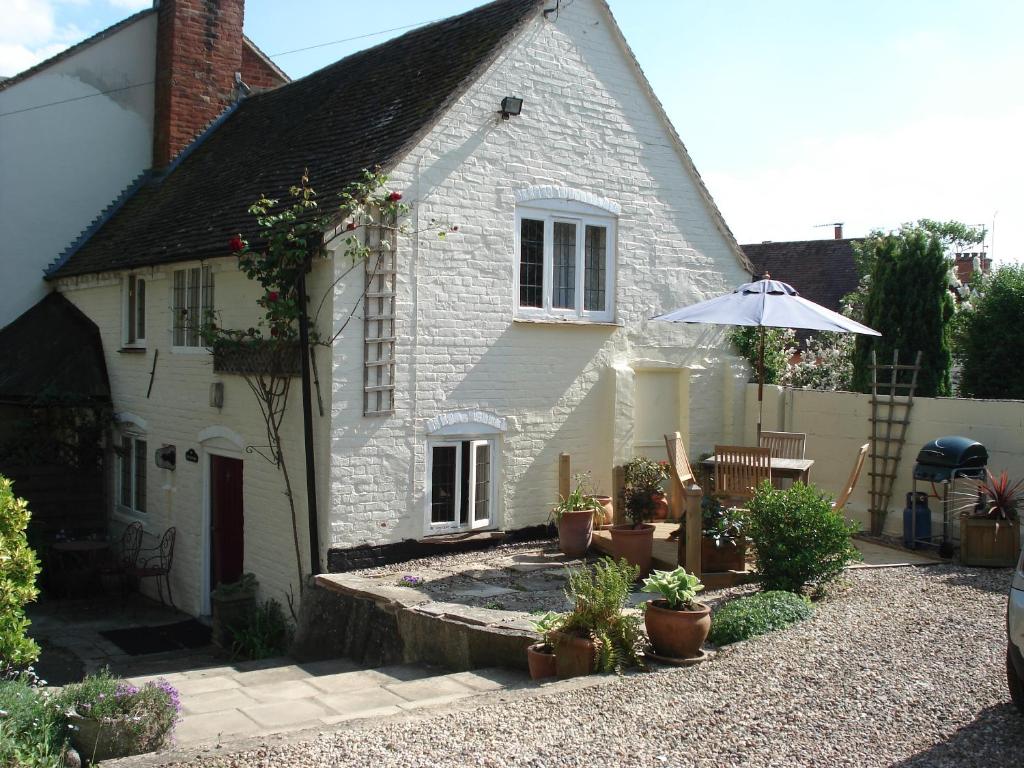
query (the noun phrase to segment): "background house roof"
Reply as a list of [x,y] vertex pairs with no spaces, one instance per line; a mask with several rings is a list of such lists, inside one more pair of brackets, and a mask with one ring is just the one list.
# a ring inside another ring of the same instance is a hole
[[51,293],[0,331],[0,358],[4,363],[0,368],[0,403],[27,403],[54,398],[79,403],[83,401],[110,402],[110,393],[100,334],[97,326],[60,293]]
[[86,241],[64,256],[49,273],[50,278],[229,255],[226,243],[234,232],[253,239],[258,233],[247,208],[262,194],[282,199],[308,168],[311,184],[326,202],[365,169],[389,165],[399,159],[494,58],[515,31],[543,8],[543,0],[498,0],[467,13],[432,24],[346,58],[295,82],[246,99],[220,124],[199,139],[166,176],[150,179]]
[[784,242],[771,242],[741,245],[742,249],[753,265],[757,274],[770,273],[772,278],[790,284],[802,296],[838,313],[842,311],[841,298],[857,288],[858,276],[852,246],[860,239],[846,238]]

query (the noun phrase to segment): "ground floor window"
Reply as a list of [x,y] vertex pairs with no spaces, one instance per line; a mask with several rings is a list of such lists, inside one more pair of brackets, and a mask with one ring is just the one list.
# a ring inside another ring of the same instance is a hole
[[146,489],[147,443],[144,438],[133,434],[122,434],[117,437],[115,448],[116,458],[116,496],[120,509],[133,513],[145,513],[147,509]]
[[430,443],[428,459],[428,521],[430,529],[463,529],[489,527],[494,519],[494,494],[495,440],[446,439]]

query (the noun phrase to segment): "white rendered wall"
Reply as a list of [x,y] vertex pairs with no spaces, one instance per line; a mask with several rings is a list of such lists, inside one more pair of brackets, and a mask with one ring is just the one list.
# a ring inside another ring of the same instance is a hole
[[[433,419],[452,412],[478,411],[506,420],[501,443],[498,526],[511,529],[545,522],[557,492],[557,456],[569,451],[574,471],[591,470],[601,489],[611,488],[611,468],[634,453],[634,394],[638,369],[680,369],[680,392],[688,397],[676,424],[667,419],[663,431],[683,430],[691,454],[709,447],[741,421],[744,370],[725,345],[722,330],[648,322],[653,315],[717,295],[748,279],[734,250],[735,242],[720,229],[653,101],[648,97],[601,4],[580,0],[564,6],[556,24],[538,17],[396,168],[391,183],[415,206],[410,228],[429,230],[401,240],[398,258],[397,389],[394,417],[364,418],[361,408],[362,327],[355,328],[336,343],[331,453],[331,544],[341,548],[424,536],[427,432]],[[516,192],[537,185],[572,188],[619,204],[616,324],[592,326],[517,322],[513,320],[515,250],[513,245]],[[336,322],[342,321],[362,283],[341,283],[335,301]],[[495,113],[506,94],[525,98],[522,115],[502,122]],[[432,217],[459,225],[459,233],[441,242],[429,228]]]
[[[153,13],[0,92],[0,208],[0,280],[5,298],[0,304],[0,326],[5,325],[46,295],[42,271],[151,163],[154,92],[156,17]],[[13,114],[4,114],[43,104],[88,96],[89,98]],[[145,85],[100,96],[95,94],[141,83]]]
[[[121,274],[63,279],[56,287],[100,327],[115,413],[132,415],[144,421],[148,449],[147,468],[148,511],[142,518],[146,531],[156,537],[172,524],[178,530],[172,577],[175,602],[180,608],[196,616],[202,612],[204,575],[208,570],[204,501],[207,491],[203,472],[212,449],[243,460],[244,533],[244,571],[256,573],[263,597],[274,597],[284,605],[289,588],[298,598],[299,594],[291,524],[281,471],[255,453],[248,453],[224,437],[201,440],[214,433],[236,434],[244,446],[257,446],[267,454],[265,428],[257,402],[242,376],[214,373],[211,355],[204,350],[176,351],[170,347],[171,270],[196,264],[183,264],[134,272],[147,280],[147,347],[145,353],[121,352]],[[245,328],[257,324],[259,288],[238,271],[234,257],[206,262],[214,270],[216,310],[223,328]],[[295,377],[283,426],[286,458],[297,503],[302,558],[305,572],[309,569],[300,379]],[[321,458],[319,499],[327,498],[328,430],[314,403],[314,433]],[[329,261],[318,262],[309,280],[311,297],[323,297],[331,270]],[[176,445],[177,465],[173,472],[156,468],[153,453],[164,444]],[[327,383],[328,359],[326,353],[318,359],[326,410],[329,414],[331,391]],[[209,406],[209,389],[212,382],[224,383],[224,405],[220,410]],[[132,519],[113,509],[113,528]],[[184,455],[190,448],[199,454],[199,463],[187,462]],[[147,397],[157,349],[152,393]],[[322,525],[321,542],[325,540],[327,527]]]

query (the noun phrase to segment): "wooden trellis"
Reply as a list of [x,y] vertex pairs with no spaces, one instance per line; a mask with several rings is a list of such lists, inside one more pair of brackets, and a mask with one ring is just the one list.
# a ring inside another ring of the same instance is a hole
[[[872,535],[882,535],[906,435],[921,362],[922,353],[918,350],[914,365],[900,365],[898,350],[894,350],[892,364],[878,365],[874,350],[871,354],[872,387],[871,400],[871,458],[870,522]],[[911,372],[910,382],[901,381],[900,372]]]
[[386,416],[394,413],[395,339],[395,288],[396,270],[395,247],[396,233],[392,222],[383,222],[378,226],[367,227],[367,241],[370,251],[365,263],[364,332],[364,416]]

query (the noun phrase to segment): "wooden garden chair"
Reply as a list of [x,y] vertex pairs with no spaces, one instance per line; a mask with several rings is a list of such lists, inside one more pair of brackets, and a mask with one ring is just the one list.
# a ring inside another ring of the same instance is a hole
[[834,511],[839,512],[843,510],[851,495],[857,483],[870,447],[870,443],[865,443],[860,448],[851,473],[844,487],[839,495],[833,503],[833,507]]
[[677,539],[677,563],[682,564],[691,572],[699,576],[702,571],[700,558],[701,534],[703,526],[701,500],[703,493],[690,466],[680,432],[664,435],[672,484],[673,511],[680,523],[679,528],[670,534],[669,540]]
[[[771,480],[771,449],[744,446],[716,445],[714,450],[715,456],[715,493],[727,498],[727,503],[737,499],[741,504],[750,500],[758,486],[763,482]],[[738,506],[739,504],[726,503],[726,506]]]
[[805,453],[806,433],[801,433],[762,431],[760,435],[760,447],[769,449],[772,456],[779,458],[804,459]]

